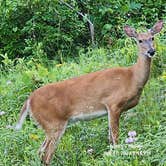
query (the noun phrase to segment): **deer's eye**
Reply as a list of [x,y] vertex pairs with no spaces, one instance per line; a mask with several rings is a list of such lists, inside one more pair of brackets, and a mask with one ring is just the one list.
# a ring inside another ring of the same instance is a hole
[[154,37],[152,37],[152,42],[154,39]]
[[140,40],[139,39],[139,43],[142,43],[144,41]]

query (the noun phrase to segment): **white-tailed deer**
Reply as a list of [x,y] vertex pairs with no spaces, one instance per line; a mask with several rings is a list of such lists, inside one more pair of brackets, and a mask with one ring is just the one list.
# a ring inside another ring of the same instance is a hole
[[109,137],[114,146],[118,141],[118,131],[120,114],[125,111],[137,105],[143,88],[147,81],[150,73],[151,59],[155,53],[154,43],[153,42],[155,34],[161,31],[163,25],[163,21],[158,21],[147,33],[138,33],[132,28],[128,26],[124,26],[124,30],[127,35],[136,39],[139,51],[137,63],[129,67],[118,67],[95,72],[60,82],[46,85],[34,91],[25,103],[20,114],[19,120],[15,128],[20,129],[29,110],[33,117],[43,128],[46,134],[45,140],[39,149],[39,153],[43,162],[47,165],[49,165],[51,159],[55,149],[66,128],[69,121],[86,120],[96,118],[108,114],[109,132]]

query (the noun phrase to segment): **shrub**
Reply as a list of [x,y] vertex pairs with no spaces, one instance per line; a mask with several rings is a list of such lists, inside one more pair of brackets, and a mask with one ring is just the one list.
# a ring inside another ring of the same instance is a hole
[[69,0],[65,1],[74,7],[76,11],[73,11],[56,0],[53,1],[49,0],[41,1],[43,0],[16,0],[12,1],[10,0],[0,1],[0,53],[5,54],[5,53],[11,58],[26,57],[30,56],[41,59],[44,57],[48,57],[50,59],[56,59],[61,61],[61,57],[75,57],[78,53],[80,48],[89,46],[90,40],[89,29],[86,20],[77,15],[76,10],[81,12],[91,19],[94,24],[95,30],[95,38],[97,46],[115,44],[118,39],[123,37],[122,35],[123,25],[127,23],[133,25],[135,24],[139,26],[142,24],[150,27],[154,22],[154,20],[160,19],[165,17],[166,9],[166,2],[162,0],[154,2],[151,0],[147,1],[137,0],[131,2],[126,0],[117,0],[119,1],[112,0],[94,1],[90,0],[84,1]]

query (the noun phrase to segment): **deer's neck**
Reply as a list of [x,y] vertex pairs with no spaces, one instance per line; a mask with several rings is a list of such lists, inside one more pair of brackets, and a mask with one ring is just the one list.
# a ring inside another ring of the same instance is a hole
[[149,57],[143,55],[139,55],[137,61],[137,63],[133,66],[134,76],[135,82],[137,83],[137,87],[138,86],[141,88],[145,85],[148,80],[150,74],[151,60]]

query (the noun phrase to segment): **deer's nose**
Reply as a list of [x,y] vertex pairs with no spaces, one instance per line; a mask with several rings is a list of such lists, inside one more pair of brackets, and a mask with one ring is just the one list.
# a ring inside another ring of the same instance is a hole
[[148,51],[148,55],[149,53],[152,57],[155,53],[155,50],[153,49],[151,49]]

